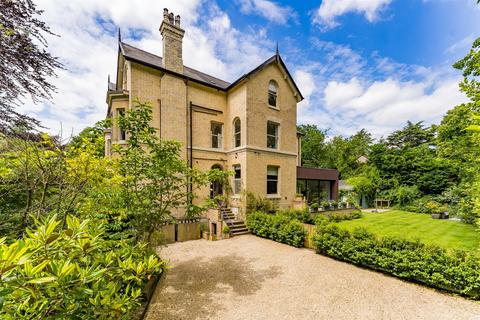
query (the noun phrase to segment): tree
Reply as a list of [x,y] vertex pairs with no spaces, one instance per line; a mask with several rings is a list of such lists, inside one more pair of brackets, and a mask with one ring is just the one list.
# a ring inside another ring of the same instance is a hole
[[303,134],[301,142],[301,147],[302,165],[309,167],[330,167],[331,162],[330,161],[329,154],[327,154],[327,145],[326,141],[327,133],[328,132],[320,130],[316,125],[298,125],[298,131]]
[[180,143],[175,141],[161,140],[156,133],[156,129],[150,126],[152,119],[152,112],[150,104],[137,101],[132,109],[117,120],[120,128],[126,132],[128,138],[125,145],[116,145],[114,150],[120,157],[119,164],[120,174],[124,176],[123,183],[123,197],[126,209],[132,218],[132,222],[137,232],[137,238],[145,238],[149,243],[153,232],[159,229],[161,225],[172,220],[184,211],[187,218],[193,218],[212,205],[212,201],[201,205],[195,203],[197,190],[213,181],[226,182],[230,173],[214,169],[207,172],[202,172],[189,166],[187,162],[181,158],[180,153],[181,147]]
[[0,132],[9,133],[16,128],[20,127],[28,130],[38,126],[39,122],[31,117],[15,112],[14,107],[19,105],[23,99],[29,97],[35,102],[45,99],[50,99],[55,87],[49,82],[49,78],[55,75],[55,69],[63,67],[60,62],[43,48],[48,45],[44,36],[53,34],[45,23],[36,18],[42,13],[31,0],[2,0],[0,4]]
[[419,146],[423,144],[432,143],[435,137],[435,125],[430,128],[425,128],[422,121],[415,123],[413,123],[407,120],[407,124],[400,130],[395,131],[387,137],[386,142],[387,146],[394,148],[400,149],[408,147],[415,147]]

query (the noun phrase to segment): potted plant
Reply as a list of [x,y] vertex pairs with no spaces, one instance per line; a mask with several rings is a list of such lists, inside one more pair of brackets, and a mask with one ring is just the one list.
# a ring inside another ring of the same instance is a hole
[[330,205],[333,209],[337,209],[338,205],[339,204],[335,201],[331,201],[330,204]]
[[339,208],[347,208],[347,203],[343,201],[339,203]]
[[322,204],[322,206],[325,210],[329,210],[331,209],[330,206],[330,202],[328,201],[322,201],[321,206]]
[[309,207],[310,211],[311,212],[313,213],[318,212],[319,206],[319,204],[315,202],[309,205],[311,206]]
[[229,226],[227,225],[226,224],[223,228],[222,232],[223,234],[223,238],[226,239],[230,238],[230,231],[231,231]]

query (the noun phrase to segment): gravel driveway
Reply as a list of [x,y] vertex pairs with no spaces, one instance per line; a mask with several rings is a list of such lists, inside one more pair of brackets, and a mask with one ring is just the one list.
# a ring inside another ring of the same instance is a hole
[[317,254],[310,250],[295,248],[251,235],[245,235],[220,241],[199,240],[173,244],[158,250],[161,257],[167,260],[171,267],[159,283],[148,310],[147,319],[349,319],[480,319],[480,303],[453,296],[334,260]]

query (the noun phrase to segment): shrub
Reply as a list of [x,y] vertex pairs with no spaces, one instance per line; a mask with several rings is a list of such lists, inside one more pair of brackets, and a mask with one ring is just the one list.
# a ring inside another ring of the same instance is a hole
[[223,234],[230,234],[230,230],[231,231],[229,226],[227,225],[226,225],[223,227],[223,231],[222,229]]
[[401,186],[397,188],[391,191],[391,197],[393,201],[393,202],[399,205],[406,205],[411,203],[420,196],[420,192],[417,186]]
[[322,200],[321,205],[325,210],[328,210],[330,207],[331,203],[328,201],[323,201]]
[[284,208],[286,209],[277,210],[277,214],[281,215],[285,215],[289,217],[291,219],[296,219],[303,223],[310,224],[314,224],[314,219],[313,215],[309,213],[307,208],[303,209]]
[[317,252],[323,254],[358,265],[385,272],[401,278],[424,284],[432,287],[456,293],[476,299],[480,299],[480,270],[478,266],[480,262],[479,256],[461,251],[450,252],[440,247],[426,245],[418,241],[413,241],[388,237],[379,238],[363,229],[359,228],[351,232],[320,220],[316,232],[313,237],[314,246]]
[[285,243],[297,247],[303,247],[306,234],[306,232],[303,227],[302,223],[288,215],[282,214],[268,214],[259,211],[250,213],[247,217],[247,224],[250,230],[253,234],[279,242]]
[[325,214],[325,216],[329,221],[334,222],[338,222],[348,220],[358,219],[362,217],[362,214],[360,210],[356,210],[358,211],[354,211],[348,214],[338,213],[329,213]]
[[276,203],[268,199],[260,197],[256,197],[253,193],[249,192],[245,192],[246,199],[247,205],[246,203],[246,208],[247,214],[251,212],[260,211],[270,213],[272,213],[276,211],[277,207]]
[[148,254],[146,244],[134,244],[125,240],[110,241],[105,239],[103,224],[90,220],[81,220],[68,216],[66,229],[59,229],[60,222],[55,216],[45,223],[36,222],[35,229],[28,229],[24,238],[6,245],[5,238],[0,239],[0,272],[2,279],[0,286],[0,318],[5,319],[97,319],[129,318],[142,301],[142,291],[148,279],[161,273],[165,267],[155,254]]

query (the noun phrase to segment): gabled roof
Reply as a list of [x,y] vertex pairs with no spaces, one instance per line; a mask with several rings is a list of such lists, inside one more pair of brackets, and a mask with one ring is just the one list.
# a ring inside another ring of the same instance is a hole
[[[162,57],[153,54],[148,52],[129,45],[122,42],[119,42],[121,52],[127,60],[131,60],[139,63],[145,65],[168,72],[172,72],[163,67]],[[185,76],[188,78],[206,85],[216,87],[214,88],[225,90],[230,86],[230,83],[214,77],[194,69],[184,66],[184,74],[180,76]]]
[[184,66],[184,73],[180,74],[164,68],[161,57],[119,41],[119,49],[126,60],[132,61],[160,70],[164,72],[173,74],[201,84],[215,88],[220,90],[227,91],[252,75],[266,67],[272,63],[278,63],[280,67],[284,70],[294,90],[298,93],[300,100],[304,100],[301,93],[285,65],[278,52],[273,56],[251,71],[243,75],[232,83],[220,79],[194,69],[189,67]]

